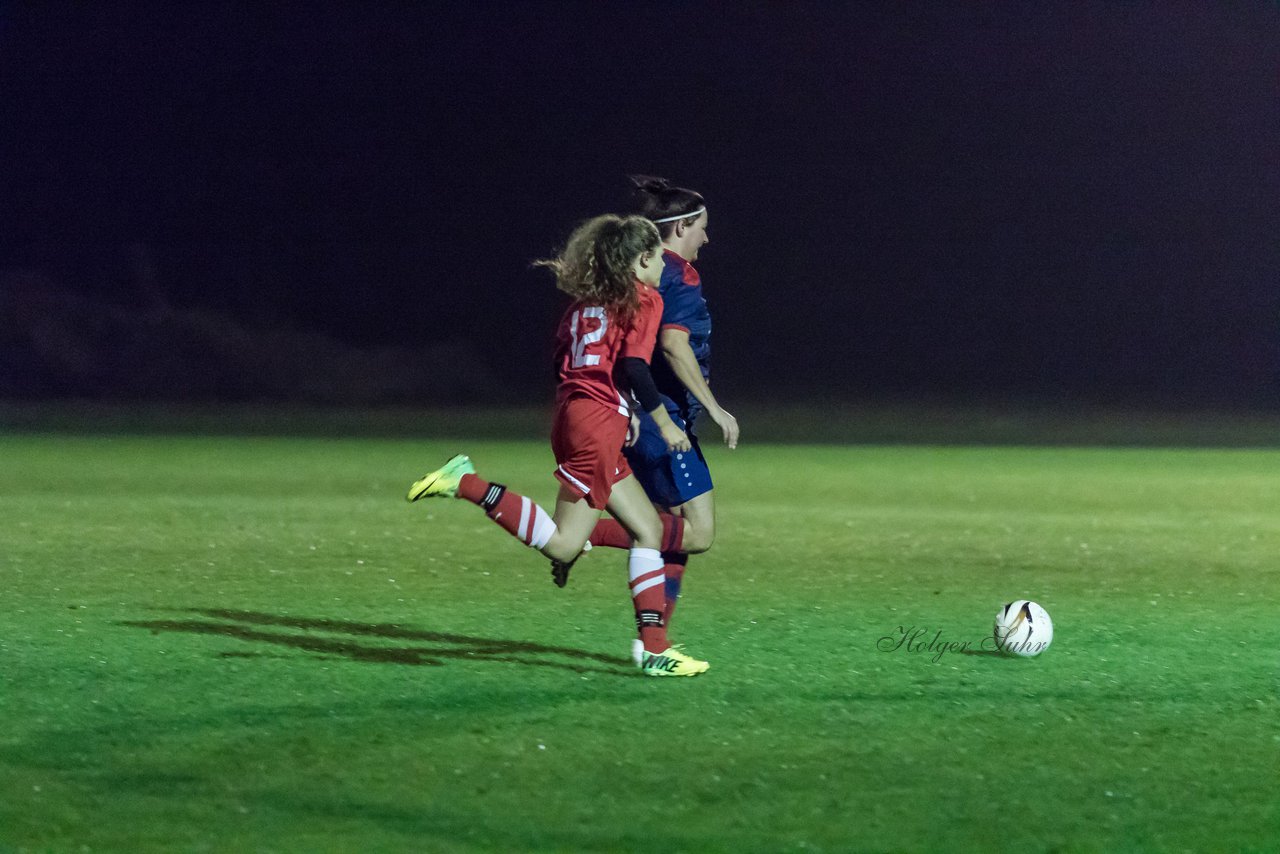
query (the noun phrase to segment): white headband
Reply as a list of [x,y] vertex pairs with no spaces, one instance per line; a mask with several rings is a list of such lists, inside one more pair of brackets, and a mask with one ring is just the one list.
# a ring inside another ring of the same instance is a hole
[[653,220],[654,224],[682,220],[699,216],[706,211],[705,207],[701,207],[698,209],[689,213]]

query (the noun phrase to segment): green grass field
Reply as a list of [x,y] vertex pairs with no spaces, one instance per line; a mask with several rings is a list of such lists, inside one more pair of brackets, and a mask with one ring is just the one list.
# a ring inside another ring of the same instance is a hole
[[[404,503],[406,484],[456,450],[470,452],[482,472],[548,504],[555,494],[545,442],[8,434],[0,437],[0,851],[1275,851],[1280,844],[1280,568],[1280,452],[1272,450],[751,445],[710,451],[721,513],[717,548],[692,560],[672,635],[713,666],[696,680],[643,679],[626,664],[633,627],[621,553],[596,551],[579,563],[566,590],[552,586],[547,565],[463,502]],[[1054,646],[1038,660],[1010,660],[979,649],[998,605],[1021,596],[1039,600],[1056,620]],[[891,649],[902,631],[920,631],[916,646]]]

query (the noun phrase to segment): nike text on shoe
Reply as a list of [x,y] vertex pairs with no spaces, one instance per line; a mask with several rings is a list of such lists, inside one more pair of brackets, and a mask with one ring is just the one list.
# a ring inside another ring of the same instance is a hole
[[641,659],[640,666],[641,672],[648,676],[695,676],[709,670],[708,662],[696,660],[673,647],[659,653],[644,652]]

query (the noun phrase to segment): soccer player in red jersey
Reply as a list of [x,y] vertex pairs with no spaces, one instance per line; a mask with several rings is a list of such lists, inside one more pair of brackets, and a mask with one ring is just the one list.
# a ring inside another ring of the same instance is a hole
[[492,520],[522,542],[554,560],[571,561],[582,551],[603,509],[610,511],[628,535],[630,586],[643,652],[638,665],[647,676],[694,676],[709,667],[670,645],[665,630],[665,582],[663,542],[679,536],[679,520],[669,519],[667,530],[621,453],[629,427],[631,406],[624,387],[654,421],[665,445],[688,452],[690,440],[667,413],[648,369],[663,308],[657,289],[664,267],[660,234],[645,217],[602,215],[577,227],[559,257],[538,263],[554,270],[558,288],[574,298],[559,326],[556,360],[559,381],[551,440],[560,484],[554,513],[549,515],[539,505],[499,484],[478,477],[468,457],[457,455],[413,484],[407,496],[410,502],[429,497],[459,497],[481,506]]

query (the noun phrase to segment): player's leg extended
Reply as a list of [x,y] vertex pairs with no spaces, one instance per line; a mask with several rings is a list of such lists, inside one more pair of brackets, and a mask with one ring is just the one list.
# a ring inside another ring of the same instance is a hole
[[433,497],[453,497],[465,499],[483,508],[489,518],[523,543],[551,557],[574,556],[581,550],[600,512],[588,506],[586,500],[572,493],[562,485],[554,518],[536,503],[501,484],[488,481],[476,475],[469,459],[462,454],[449,459],[440,469],[428,473],[411,486],[407,498],[412,501]]
[[600,511],[590,506],[587,499],[561,484],[553,519],[556,530],[540,550],[544,555],[556,561],[571,561],[582,552],[594,524],[600,517]]

